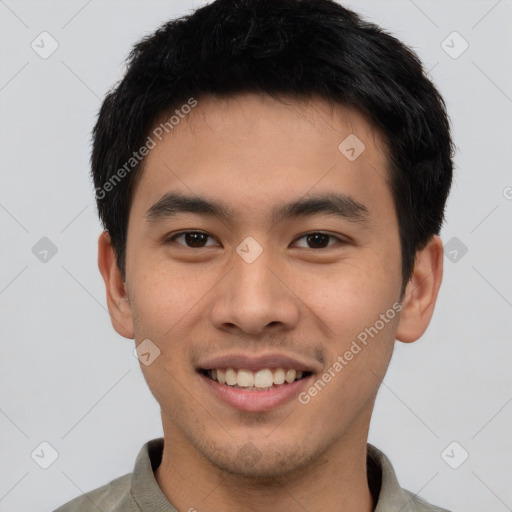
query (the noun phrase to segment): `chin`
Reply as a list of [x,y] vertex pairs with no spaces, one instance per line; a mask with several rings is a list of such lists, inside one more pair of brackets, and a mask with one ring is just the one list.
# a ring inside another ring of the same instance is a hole
[[239,447],[219,447],[202,453],[209,462],[218,469],[233,476],[262,481],[270,480],[274,481],[282,477],[288,477],[292,474],[299,473],[308,466],[315,457],[312,452],[308,453],[297,449],[297,445],[287,447],[263,446],[258,447],[249,441]]

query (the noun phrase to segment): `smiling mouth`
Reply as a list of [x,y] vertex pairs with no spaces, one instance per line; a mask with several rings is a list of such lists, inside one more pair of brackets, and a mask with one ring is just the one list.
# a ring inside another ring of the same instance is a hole
[[214,381],[232,388],[241,389],[248,391],[266,391],[289,385],[294,382],[310,376],[311,372],[282,368],[266,368],[255,371],[247,369],[226,368],[200,369],[200,373]]

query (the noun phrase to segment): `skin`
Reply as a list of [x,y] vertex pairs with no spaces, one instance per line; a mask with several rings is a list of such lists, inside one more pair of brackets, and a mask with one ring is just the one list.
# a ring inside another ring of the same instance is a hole
[[[314,365],[316,381],[350,346],[355,337],[401,299],[401,257],[397,218],[389,186],[385,147],[377,131],[357,111],[340,105],[332,107],[322,99],[278,101],[264,96],[245,94],[227,99],[200,98],[191,113],[149,153],[133,197],[128,227],[125,281],[119,273],[108,233],[99,236],[99,267],[106,284],[107,300],[113,326],[120,335],[140,342],[148,337],[162,352],[149,366],[140,365],[149,387],[161,407],[165,443],[162,462],[154,474],[164,494],[178,510],[219,511],[321,510],[370,511],[374,506],[366,477],[366,443],[375,397],[390,360],[396,339],[408,343],[421,337],[431,318],[442,277],[442,242],[436,235],[417,256],[416,266],[402,301],[402,310],[305,406],[295,399],[266,412],[244,412],[228,406],[208,391],[195,366],[201,357],[238,352],[254,355],[277,352],[297,355]],[[347,194],[368,209],[364,223],[325,214],[291,218],[274,224],[269,214],[274,206],[296,199],[333,191]],[[167,192],[180,192],[223,201],[237,213],[227,221],[188,212],[150,223],[145,212]],[[338,149],[338,144],[353,132],[367,147],[355,161],[349,161]],[[251,235],[264,250],[250,265],[237,254],[236,247]],[[204,232],[203,247],[187,247],[184,237],[165,243],[169,236],[185,230]],[[321,231],[335,237],[322,242],[327,249],[309,244],[303,235]]]

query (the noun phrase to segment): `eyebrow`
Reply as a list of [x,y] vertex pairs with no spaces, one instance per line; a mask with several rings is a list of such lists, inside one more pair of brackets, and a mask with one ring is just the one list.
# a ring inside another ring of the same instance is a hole
[[[348,195],[342,194],[329,193],[315,196],[303,197],[291,202],[276,206],[273,210],[271,215],[273,223],[278,223],[291,218],[316,215],[332,215],[353,222],[366,222],[368,215],[368,208]],[[228,222],[238,215],[225,203],[218,200],[213,200],[198,196],[186,195],[174,192],[166,194],[147,210],[145,216],[149,222],[157,222],[184,213],[191,213],[211,217],[215,217]]]

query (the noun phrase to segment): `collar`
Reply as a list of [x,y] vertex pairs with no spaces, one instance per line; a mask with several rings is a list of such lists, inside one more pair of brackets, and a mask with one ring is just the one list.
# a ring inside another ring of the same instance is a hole
[[[399,484],[394,469],[386,455],[374,446],[367,443],[367,466],[369,486],[376,504],[374,512],[388,512],[395,510],[402,512],[412,512],[420,510],[428,510],[429,505],[418,497],[402,489]],[[164,444],[164,438],[157,438],[146,443],[140,451],[137,457],[131,479],[131,495],[141,510],[157,510],[161,512],[177,512],[175,508],[171,505],[161,490],[154,476],[154,472],[161,463]],[[432,506],[431,510],[442,510]]]

